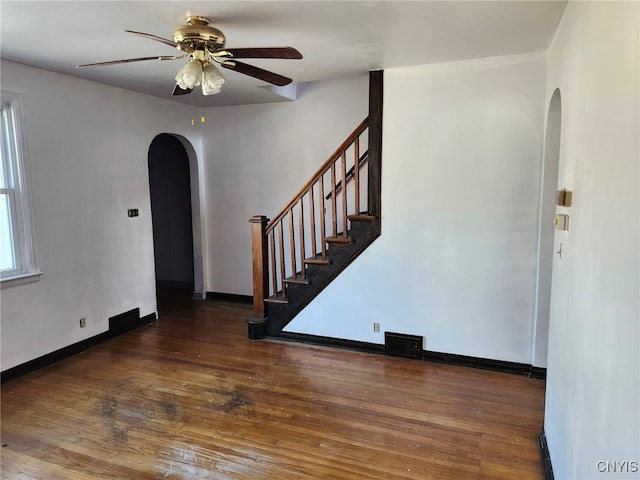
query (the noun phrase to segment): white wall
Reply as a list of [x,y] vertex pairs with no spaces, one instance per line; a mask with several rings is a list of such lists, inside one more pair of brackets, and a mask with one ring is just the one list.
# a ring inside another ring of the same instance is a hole
[[368,114],[368,75],[300,86],[297,100],[289,103],[220,107],[208,109],[205,136],[205,148],[209,172],[206,181],[208,204],[207,233],[209,241],[209,256],[206,270],[209,291],[238,294],[252,295],[251,244],[249,219],[254,215],[275,216],[298,190]]
[[[37,283],[2,288],[1,296],[2,371],[108,330],[108,317],[139,307],[142,316],[156,311],[153,252],[147,161],[148,147],[155,136],[161,132],[178,133],[190,139],[196,149],[200,150],[200,132],[190,126],[191,112],[187,106],[17,64],[2,61],[2,89],[20,93],[31,181],[37,255],[43,275]],[[138,208],[141,216],[131,219],[127,217],[127,208]],[[80,317],[86,317],[87,328],[79,329]]]
[[561,479],[639,478],[640,472],[600,472],[607,467],[597,462],[640,462],[640,361],[639,300],[640,282],[639,227],[640,159],[639,136],[639,34],[640,14],[638,2],[573,2],[568,5],[549,53],[547,104],[555,88],[560,88],[562,101],[560,169],[560,184],[574,191],[573,206],[564,211],[570,215],[570,231],[556,236],[556,249],[563,243],[563,256],[554,266],[549,342],[545,426],[555,477]]
[[539,218],[537,287],[535,297],[536,302],[533,345],[533,364],[539,366],[546,366],[548,346],[548,334],[552,281],[553,262],[557,254],[554,245],[555,230],[554,219],[556,212],[557,197],[559,188],[558,181],[560,143],[561,101],[560,90],[556,90],[549,104],[545,130],[544,153]]
[[[286,328],[291,331],[384,344],[384,330],[425,336],[428,350],[519,362],[530,363],[534,307],[537,229],[544,115],[545,54],[533,54],[406,68],[386,69],[384,79],[382,198],[382,236]],[[381,333],[373,333],[372,322],[380,323]]]

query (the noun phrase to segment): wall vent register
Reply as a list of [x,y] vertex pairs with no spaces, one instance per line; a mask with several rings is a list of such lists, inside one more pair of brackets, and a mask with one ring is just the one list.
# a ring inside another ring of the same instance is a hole
[[399,356],[411,358],[422,359],[423,336],[419,336],[389,332],[385,332],[385,354],[395,356]]

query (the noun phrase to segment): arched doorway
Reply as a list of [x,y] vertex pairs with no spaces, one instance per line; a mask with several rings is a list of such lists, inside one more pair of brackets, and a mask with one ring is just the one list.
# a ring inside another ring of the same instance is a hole
[[536,293],[536,307],[533,352],[532,365],[546,368],[547,361],[548,339],[554,257],[554,243],[555,231],[553,222],[556,210],[560,157],[561,123],[561,99],[560,90],[556,89],[552,96],[548,112],[545,141],[539,224],[537,284]]
[[195,291],[198,282],[194,274],[194,211],[198,214],[198,209],[193,209],[192,175],[191,160],[193,149],[186,149],[184,141],[190,147],[186,139],[165,133],[154,137],[148,152],[148,162],[152,217],[156,282],[158,287]]

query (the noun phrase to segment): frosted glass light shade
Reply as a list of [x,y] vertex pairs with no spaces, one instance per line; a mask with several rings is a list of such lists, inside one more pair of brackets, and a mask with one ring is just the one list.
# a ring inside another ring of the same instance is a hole
[[203,75],[202,66],[198,60],[192,60],[184,66],[178,73],[175,78],[176,81],[179,87],[183,89],[192,89],[201,83]]
[[224,77],[216,66],[211,64],[207,64],[203,69],[202,78],[202,91],[203,95],[211,95],[219,93],[223,84],[225,83]]

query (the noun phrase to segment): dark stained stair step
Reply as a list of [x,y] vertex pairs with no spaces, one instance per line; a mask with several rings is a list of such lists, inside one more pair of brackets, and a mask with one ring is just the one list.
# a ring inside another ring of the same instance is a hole
[[325,242],[329,243],[329,244],[333,243],[338,244],[349,244],[354,242],[353,238],[349,236],[340,235],[336,235],[338,236],[326,237],[324,238]]
[[353,215],[349,215],[347,218],[351,221],[372,222],[376,221],[376,217],[371,215],[363,214],[355,214]]
[[329,265],[331,262],[326,258],[322,258],[321,256],[317,256],[315,257],[311,257],[304,260],[304,263],[310,265]]
[[301,273],[297,273],[296,275],[289,277],[285,279],[285,283],[294,284],[309,285],[310,283],[308,278],[307,277],[303,277]]
[[265,298],[265,302],[273,304],[287,304],[289,303],[288,299],[280,294],[276,294],[278,295],[271,296],[266,299]]

